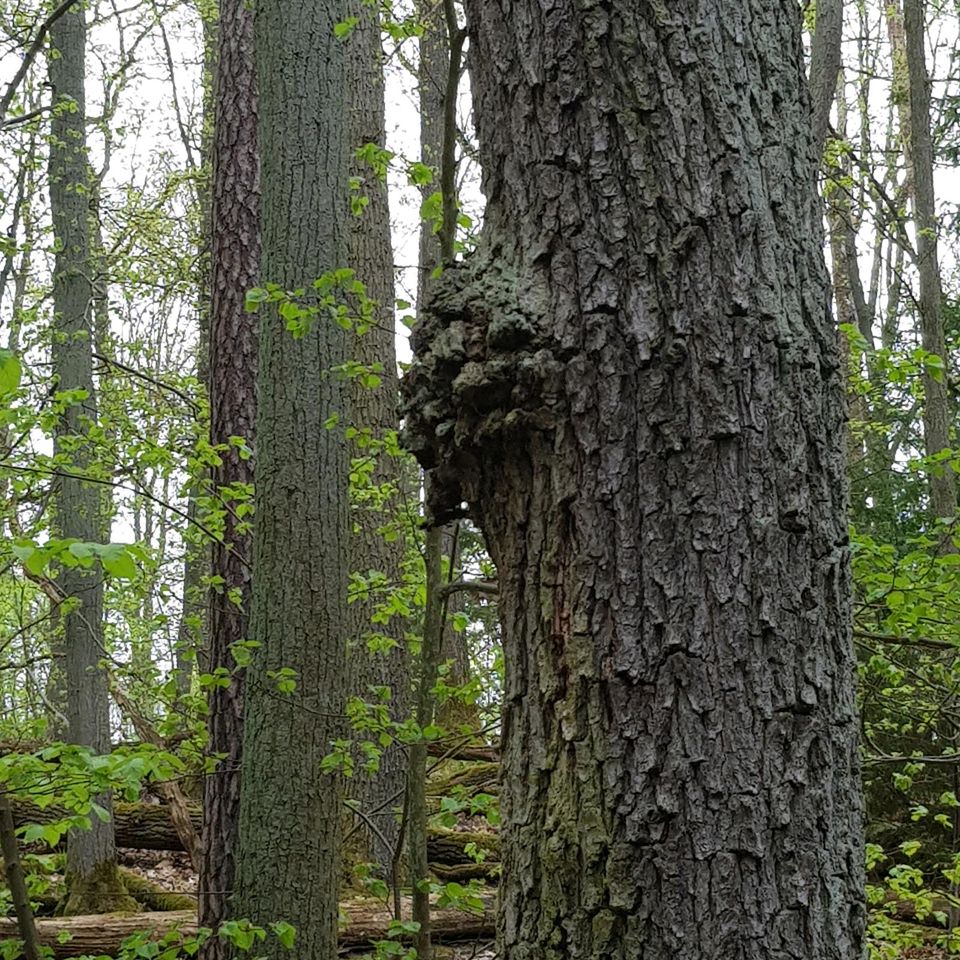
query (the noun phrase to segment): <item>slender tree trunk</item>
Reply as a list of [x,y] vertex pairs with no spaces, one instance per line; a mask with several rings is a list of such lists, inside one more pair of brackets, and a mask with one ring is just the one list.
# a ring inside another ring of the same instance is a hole
[[810,79],[814,148],[818,156],[822,155],[823,149],[829,130],[830,113],[836,94],[838,77],[840,73],[843,26],[843,0],[818,0],[816,8],[816,20],[811,49]]
[[[54,454],[66,456],[70,467],[57,480],[56,523],[58,536],[91,543],[102,540],[100,488],[72,477],[88,468],[90,457],[87,436],[98,421],[93,373],[92,297],[88,199],[90,178],[86,154],[84,68],[86,33],[84,9],[78,5],[57,19],[50,32],[53,53],[48,64],[54,104],[49,167],[51,213],[56,253],[53,280],[53,366],[60,391],[83,390],[83,398],[67,407],[54,431]],[[100,662],[104,655],[102,570],[64,567],[57,580],[58,588],[67,601],[62,619],[62,644],[67,691],[68,734],[70,741],[102,754],[110,751],[109,698],[106,674]],[[69,832],[66,873],[68,895],[64,912],[77,913],[132,907],[117,873],[112,821],[91,816],[91,829]],[[112,800],[105,795],[96,802],[109,811]]]
[[[263,307],[260,326],[253,589],[250,636],[259,643],[245,681],[244,752],[234,913],[257,922],[286,920],[297,929],[296,955],[303,960],[329,960],[336,955],[341,783],[338,777],[321,772],[321,762],[343,731],[347,628],[346,587],[349,561],[348,452],[341,433],[324,425],[346,413],[347,389],[331,369],[345,362],[345,332],[323,313],[303,336],[293,337],[272,305]],[[345,266],[348,253],[348,126],[345,115],[348,46],[333,31],[347,16],[344,0],[323,0],[304,6],[295,0],[263,0],[257,5],[255,36],[262,194],[261,279],[285,290],[311,289],[315,279]],[[287,958],[287,950],[274,938],[257,947],[258,955]],[[278,688],[277,673],[292,670],[297,687],[291,692]]]
[[[210,436],[212,445],[227,445],[211,478],[215,494],[222,498],[225,510],[222,539],[212,545],[211,570],[218,585],[210,593],[208,651],[208,671],[226,670],[230,683],[212,688],[208,713],[209,751],[221,760],[204,784],[204,828],[199,910],[200,924],[216,929],[227,917],[234,884],[239,807],[243,725],[243,677],[237,672],[232,647],[250,638],[248,620],[251,601],[252,536],[249,498],[239,498],[230,491],[245,490],[251,495],[255,469],[249,450],[253,447],[256,415],[257,317],[245,309],[246,292],[257,285],[259,264],[260,194],[253,19],[253,8],[244,0],[221,0],[220,8],[212,167],[211,288],[209,355]],[[214,936],[203,945],[206,960],[219,960],[227,955],[225,942]],[[231,443],[231,438],[243,438],[244,448]]]
[[[434,170],[435,178],[421,189],[424,201],[443,186],[443,147],[447,96],[452,93],[456,98],[456,89],[450,90],[450,46],[444,4],[423,2],[419,14],[424,29],[419,41],[418,83],[421,155],[422,162]],[[457,612],[461,605],[461,596],[455,594],[447,600],[447,617],[443,625],[443,640],[439,660],[450,664],[450,672],[446,679],[453,687],[465,684],[470,678],[469,652],[465,634],[452,630],[450,615]],[[442,262],[440,233],[435,230],[433,222],[423,221],[420,226],[419,241],[417,303],[419,311],[428,302],[432,276]],[[459,539],[455,524],[449,524],[444,529],[440,546],[443,556],[449,558],[452,569],[459,566]],[[444,720],[452,711],[452,703],[444,713]],[[462,719],[476,720],[475,714]],[[456,67],[458,74],[463,65],[458,63]],[[450,173],[455,178],[455,169]]]
[[446,269],[414,342],[417,359],[406,383],[409,440],[432,478],[434,520],[444,522],[466,499],[497,562],[506,672],[503,726],[503,853],[499,941],[501,960],[633,960],[650,957],[850,960],[859,957],[864,926],[862,832],[850,617],[842,374],[828,301],[798,7],[790,3],[639,4],[616,0],[603,6],[467,0],[472,80],[488,208],[480,250],[466,265]]
[[23,952],[24,960],[41,960],[42,953],[25,880],[10,800],[5,790],[0,790],[0,848],[3,858],[7,884],[16,918],[19,938],[23,943]]
[[[379,178],[370,165],[354,157],[352,175],[362,178],[368,205],[350,224],[348,262],[377,305],[373,327],[350,343],[351,358],[365,365],[382,364],[381,384],[374,390],[353,382],[350,398],[350,424],[369,432],[376,441],[399,429],[399,401],[394,326],[394,278],[389,205],[385,178]],[[391,688],[390,712],[394,720],[406,719],[410,703],[409,661],[404,645],[403,623],[396,621],[380,626],[370,622],[376,606],[386,598],[376,593],[368,600],[351,603],[351,693],[369,700],[371,686]],[[352,0],[351,15],[358,20],[348,42],[348,116],[350,148],[355,151],[371,143],[382,149],[385,144],[384,83],[379,23],[376,9],[363,1]],[[399,822],[395,810],[402,798],[407,768],[406,750],[398,743],[384,749],[376,775],[357,774],[351,785],[352,796],[363,815],[356,823],[362,858],[377,863],[386,877],[390,877],[399,836]],[[401,465],[381,452],[369,489],[360,490],[353,505],[350,569],[365,576],[372,570],[384,574],[391,590],[401,582],[404,556],[402,541],[387,542],[381,531],[399,505],[395,496],[381,502],[374,489],[398,485]],[[366,640],[373,631],[394,640],[395,646],[378,654],[369,652]],[[351,452],[358,457],[370,456],[370,450],[357,447]]]
[[[926,66],[924,13],[922,0],[903,0],[903,21],[909,90],[909,130],[904,129],[911,172],[919,286],[919,302],[921,341],[924,350],[946,361],[938,249],[938,223],[936,214],[933,172],[933,146],[930,112],[930,84]],[[951,413],[946,378],[925,367],[923,378],[924,395],[923,422],[926,455],[931,458],[950,448]],[[955,518],[957,514],[956,474],[947,462],[929,472],[931,512],[938,518]]]
[[[219,9],[210,10],[207,2],[199,2],[198,11],[202,25],[203,51],[202,81],[203,85],[203,104],[200,167],[196,175],[196,202],[199,215],[197,281],[197,325],[196,374],[199,381],[209,386],[210,316],[212,304],[212,175],[219,30]],[[206,478],[192,478],[187,493],[187,521],[183,533],[184,554],[181,613],[174,657],[178,693],[182,696],[189,692],[195,665],[200,664],[207,673],[210,659],[203,647],[203,638],[209,638],[207,593],[203,586],[210,571],[210,544],[200,537],[193,525],[198,513],[196,497]],[[200,429],[208,429],[208,424],[197,424]]]

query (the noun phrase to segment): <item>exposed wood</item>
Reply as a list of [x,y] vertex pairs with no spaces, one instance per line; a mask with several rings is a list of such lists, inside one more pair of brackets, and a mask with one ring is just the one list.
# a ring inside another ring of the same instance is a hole
[[[198,926],[193,911],[170,911],[161,913],[84,915],[67,918],[44,919],[36,921],[40,945],[52,948],[54,958],[67,958],[85,955],[116,955],[125,937],[149,929],[158,938],[174,930],[179,930],[185,939],[194,935]],[[339,936],[339,945],[360,945],[385,936],[393,914],[379,901],[357,900],[341,903],[341,908],[349,919]],[[460,941],[492,936],[494,928],[494,900],[492,894],[485,894],[483,915],[476,915],[448,908],[432,908],[433,933],[439,938]],[[0,940],[18,938],[16,923],[10,919],[0,919]],[[402,905],[405,916],[409,916],[410,907],[409,898],[404,896]],[[64,933],[70,933],[69,942],[59,943],[59,937]]]

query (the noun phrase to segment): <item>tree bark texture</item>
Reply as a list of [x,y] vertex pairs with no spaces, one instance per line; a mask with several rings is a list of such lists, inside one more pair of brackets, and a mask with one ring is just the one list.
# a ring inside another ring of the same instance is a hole
[[[55,251],[53,278],[53,367],[59,391],[83,391],[83,398],[66,407],[54,431],[54,455],[66,458],[56,486],[56,532],[59,537],[94,543],[102,541],[101,494],[100,487],[77,478],[90,466],[89,433],[97,424],[96,396],[93,376],[92,277],[89,229],[90,173],[86,157],[84,64],[86,41],[85,12],[78,5],[57,18],[50,31],[49,77],[54,105],[50,130],[49,188]],[[62,568],[56,584],[66,600],[61,622],[64,669],[67,693],[68,740],[102,754],[110,750],[108,679],[100,663],[105,654],[103,636],[103,588],[101,568]],[[116,869],[112,822],[95,818],[90,831],[71,830],[67,857],[68,913],[111,908],[123,891]],[[96,801],[109,811],[109,795]]]
[[653,957],[846,960],[859,956],[864,926],[862,828],[850,621],[842,372],[828,301],[799,10],[793,3],[580,4],[466,0],[472,74],[487,210],[481,247],[464,265],[447,268],[414,339],[416,362],[405,384],[409,442],[433,479],[435,523],[456,515],[466,500],[498,567],[506,672],[503,730],[503,875],[498,933],[501,960],[630,960]]
[[[250,506],[254,480],[254,462],[249,453],[255,445],[257,345],[257,317],[245,309],[246,292],[257,286],[260,248],[260,188],[257,140],[257,103],[254,58],[253,8],[244,0],[221,0],[217,37],[217,61],[214,112],[211,215],[209,381],[211,444],[226,445],[211,476],[214,495],[222,501],[224,510],[222,538],[211,545],[211,571],[218,585],[209,592],[207,671],[226,670],[230,684],[211,688],[208,711],[208,751],[219,760],[211,775],[204,778],[204,824],[199,906],[200,924],[216,930],[229,915],[229,901],[234,887],[243,735],[243,677],[233,657],[232,646],[249,639],[248,620],[251,602],[252,518],[237,509]],[[221,960],[227,956],[226,943],[212,937],[203,946],[204,960]],[[242,438],[246,449],[236,446],[230,438]]]
[[[124,939],[141,931],[152,931],[157,938],[178,929],[186,940],[196,934],[197,922],[193,911],[165,911],[139,914],[102,914],[36,920],[41,945],[52,949],[54,958],[67,958],[90,955],[117,955]],[[347,921],[339,933],[339,944],[344,947],[361,946],[386,937],[393,914],[377,900],[350,900],[341,905]],[[449,908],[435,908],[434,915],[438,935],[453,942],[491,936],[494,926],[494,908],[492,896],[484,896],[484,912],[475,914]],[[0,917],[0,941],[17,937],[16,921]],[[409,915],[409,898],[402,898],[405,915]],[[72,936],[65,942],[60,942],[59,936],[64,931]],[[296,944],[293,953],[300,956]]]
[[[343,731],[347,631],[346,578],[349,563],[348,452],[342,434],[325,426],[333,416],[346,414],[347,390],[333,370],[345,360],[345,332],[324,313],[299,339],[288,331],[274,306],[262,308],[258,353],[253,591],[250,635],[259,644],[245,678],[244,750],[234,915],[265,923],[286,920],[297,929],[297,955],[304,960],[327,960],[335,955],[341,806],[339,778],[321,772],[321,762]],[[255,10],[255,57],[258,92],[262,201],[260,278],[285,290],[311,289],[315,279],[346,265],[348,250],[348,126],[344,118],[347,46],[333,31],[348,16],[344,0],[324,0],[304,6],[295,0],[263,0]],[[292,670],[297,689],[281,693],[276,680],[280,670]],[[287,956],[279,942],[258,949],[272,960]]]
[[[361,0],[350,0],[350,15],[358,19],[348,41],[348,106],[349,142],[353,154],[351,175],[361,178],[368,203],[361,215],[350,220],[348,262],[376,304],[373,327],[350,342],[350,357],[363,365],[382,364],[381,384],[372,390],[353,380],[350,391],[350,425],[368,431],[376,441],[399,429],[399,398],[394,328],[394,272],[387,185],[369,165],[356,158],[355,151],[371,143],[382,149],[386,144],[382,50],[377,9]],[[401,621],[373,625],[371,618],[384,596],[375,593],[369,600],[357,600],[350,604],[350,694],[370,699],[370,686],[388,686],[392,693],[390,709],[393,720],[406,719],[410,701],[410,676]],[[402,583],[404,552],[402,540],[387,541],[382,532],[400,506],[396,496],[381,500],[373,491],[383,485],[396,487],[403,467],[381,452],[369,488],[361,488],[352,505],[352,534],[350,540],[350,570],[367,576],[372,570],[384,574],[389,585]],[[404,789],[407,753],[399,743],[385,748],[375,775],[358,774],[350,785],[351,800],[357,800],[364,815],[357,823],[365,858],[378,864],[389,877],[399,836],[399,823],[395,810]],[[370,653],[366,640],[374,629],[397,642],[389,651]],[[354,457],[370,456],[369,449],[353,448]]]
[[[926,65],[924,4],[919,0],[903,0],[903,22],[909,90],[909,131],[903,130],[912,176],[913,209],[916,237],[921,342],[924,350],[946,361],[946,352],[941,301],[942,297],[938,249],[938,231],[933,174],[933,145],[930,110],[930,82]],[[950,448],[951,413],[946,379],[925,366],[923,375],[924,403],[922,415],[926,456],[932,457]],[[931,470],[929,476],[931,512],[938,518],[955,518],[957,513],[956,475],[948,463]]]

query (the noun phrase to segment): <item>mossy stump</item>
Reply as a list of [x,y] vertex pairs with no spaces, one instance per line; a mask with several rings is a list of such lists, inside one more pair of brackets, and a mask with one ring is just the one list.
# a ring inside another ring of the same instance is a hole
[[66,895],[58,914],[62,916],[72,916],[99,913],[133,913],[140,912],[140,906],[135,898],[127,891],[116,864],[108,861],[96,867],[83,878],[71,873],[66,876]]

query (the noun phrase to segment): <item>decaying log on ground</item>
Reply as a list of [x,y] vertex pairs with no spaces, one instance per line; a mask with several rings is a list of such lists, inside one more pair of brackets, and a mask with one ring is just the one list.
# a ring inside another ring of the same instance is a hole
[[[164,804],[114,803],[116,845],[122,848],[161,850],[182,850],[182,843],[170,817],[169,809]],[[478,849],[484,851],[487,860],[499,860],[499,839],[497,834],[437,829],[430,829],[428,840],[428,860],[443,864],[471,863],[473,859],[465,850],[466,844],[475,843]],[[19,826],[26,823],[49,823],[67,816],[66,810],[54,806],[43,808],[21,801],[13,801],[14,822]],[[200,826],[200,807],[191,806],[191,815],[199,832]]]
[[486,832],[462,831],[430,828],[428,838],[428,859],[432,862],[443,864],[460,864],[474,862],[474,857],[465,849],[472,844],[476,851],[483,854],[486,861],[500,861],[500,843],[498,834]]
[[[183,844],[173,824],[168,807],[162,804],[132,803],[115,802],[113,806],[116,842],[117,847],[156,850],[183,850]],[[42,808],[24,801],[13,800],[14,819],[18,826],[28,823],[50,823],[70,816],[67,811],[57,805]],[[197,832],[201,830],[201,813],[198,805],[190,805],[190,816]]]
[[482,863],[441,864],[433,862],[429,863],[430,870],[440,882],[449,882],[453,881],[463,883],[476,879],[494,884],[499,883],[501,865],[499,861],[486,861]]
[[[178,929],[185,940],[196,933],[197,926],[195,913],[191,911],[171,911],[160,913],[90,915],[37,920],[37,928],[41,945],[53,948],[54,958],[70,958],[85,955],[116,955],[124,939],[136,933],[149,930],[156,939]],[[349,919],[340,936],[341,945],[360,945],[385,937],[393,914],[378,900],[354,900],[342,903],[342,910]],[[493,896],[488,894],[483,897],[485,910],[481,916],[447,908],[435,908],[432,914],[432,932],[439,939],[460,941],[492,936],[495,922]],[[9,919],[0,919],[0,940],[17,939],[16,922]],[[410,909],[409,897],[402,902],[403,917],[409,917]],[[66,943],[59,942],[65,932],[71,935]]]
[[500,759],[500,751],[499,746],[488,746],[452,745],[445,741],[437,741],[428,743],[428,752],[430,756],[454,760],[498,763]]
[[[472,745],[442,740],[428,743],[428,755],[435,757],[442,757],[446,759],[466,761],[499,762],[500,756],[499,746]],[[51,745],[40,741],[0,741],[0,755],[15,753],[36,753]],[[172,749],[185,740],[188,736],[181,734],[176,734],[163,740],[166,749]],[[137,742],[126,742],[114,745],[114,748],[130,748],[138,746]]]
[[477,762],[450,775],[442,778],[432,779],[427,783],[427,795],[432,797],[450,795],[454,793],[458,788],[463,788],[467,794],[481,793],[498,794],[498,786],[499,764],[491,762]]

